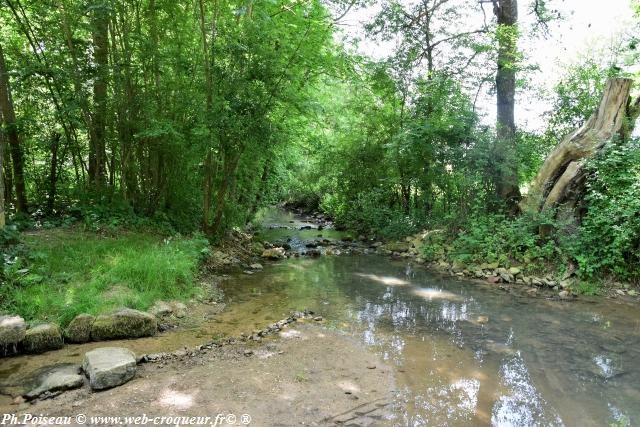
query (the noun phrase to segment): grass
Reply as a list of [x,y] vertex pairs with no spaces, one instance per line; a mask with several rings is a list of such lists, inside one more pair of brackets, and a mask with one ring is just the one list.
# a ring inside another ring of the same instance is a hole
[[64,326],[79,313],[97,314],[124,307],[146,310],[157,300],[187,300],[197,295],[199,288],[194,281],[200,259],[206,249],[206,240],[199,238],[188,238],[182,237],[167,239],[144,233],[123,232],[116,237],[106,237],[98,234],[73,230],[55,229],[23,235],[26,256],[20,257],[12,266],[5,266],[5,279],[0,294],[0,310],[21,315],[28,321],[55,321]]

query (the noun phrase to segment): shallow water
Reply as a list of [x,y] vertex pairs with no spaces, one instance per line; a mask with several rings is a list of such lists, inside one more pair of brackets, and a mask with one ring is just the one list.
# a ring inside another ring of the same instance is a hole
[[406,264],[375,256],[352,256],[288,260],[272,266],[262,274],[232,278],[223,284],[226,295],[232,302],[223,317],[260,326],[301,307],[313,309],[327,318],[327,325],[357,336],[396,368],[398,389],[397,422],[404,425],[566,425],[571,426],[608,425],[624,416],[635,426],[640,415],[640,317],[634,307],[609,301],[560,302],[514,295],[486,286],[443,278],[418,269],[406,276]]
[[[221,284],[226,296],[227,309],[213,319],[180,332],[162,334],[158,337],[110,343],[129,347],[140,354],[195,345],[217,334],[236,334],[263,327],[295,310],[312,309],[326,318],[325,325],[355,336],[385,359],[396,371],[397,396],[393,423],[398,425],[603,426],[626,419],[630,425],[638,425],[640,408],[640,315],[634,306],[610,300],[581,298],[573,302],[536,299],[505,292],[495,287],[445,278],[417,268],[407,268],[407,263],[372,255],[290,259],[266,266],[264,272],[231,276]],[[2,359],[0,363],[0,377],[15,382],[26,373],[51,363],[78,362],[84,352],[105,343],[90,343],[40,355]],[[271,237],[292,237],[304,241],[306,231],[294,226],[288,229],[271,229]]]

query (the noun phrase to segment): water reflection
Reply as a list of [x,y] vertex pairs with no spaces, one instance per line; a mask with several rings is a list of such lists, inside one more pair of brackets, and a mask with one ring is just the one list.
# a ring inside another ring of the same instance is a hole
[[492,410],[492,426],[535,426],[539,425],[556,426],[564,425],[561,419],[542,397],[533,383],[520,352],[507,359],[501,366],[499,374],[502,384],[508,391],[497,399]]
[[[640,356],[640,332],[638,315],[631,307],[582,302],[567,304],[529,299],[510,295],[490,287],[440,278],[415,268],[409,281],[405,273],[406,264],[372,256],[328,257],[315,260],[290,260],[253,276],[233,279],[225,284],[225,292],[232,297],[245,295],[248,288],[262,289],[262,297],[253,304],[269,303],[269,312],[304,307],[317,310],[329,320],[331,325],[357,336],[396,368],[398,395],[394,425],[494,425],[498,426],[557,425],[607,425],[621,417],[636,418],[640,413],[637,403],[640,380],[637,364],[624,362]],[[231,309],[246,314],[246,307],[240,306]],[[624,365],[624,376],[615,370]]]

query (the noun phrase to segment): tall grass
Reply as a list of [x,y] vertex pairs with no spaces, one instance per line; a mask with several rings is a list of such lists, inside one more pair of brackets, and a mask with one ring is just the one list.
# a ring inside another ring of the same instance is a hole
[[127,307],[146,310],[158,299],[187,300],[197,295],[199,289],[194,281],[199,261],[207,244],[205,239],[180,237],[168,240],[149,234],[126,232],[117,237],[108,237],[86,232],[63,230],[50,230],[24,236],[28,256],[18,260],[14,265],[5,270],[5,277],[0,304],[2,311],[20,314],[30,321],[56,321],[64,325],[79,313],[97,314],[121,307]]

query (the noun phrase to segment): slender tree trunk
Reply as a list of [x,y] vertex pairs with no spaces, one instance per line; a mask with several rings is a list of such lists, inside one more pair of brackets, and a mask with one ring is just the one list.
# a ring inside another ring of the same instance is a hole
[[22,146],[21,146],[11,94],[8,72],[5,61],[2,45],[0,45],[0,109],[2,113],[3,123],[8,140],[13,167],[13,180],[15,185],[16,199],[16,210],[21,213],[27,213],[28,209],[27,198],[24,177],[24,163]]
[[520,199],[516,151],[515,98],[517,58],[518,22],[517,0],[493,0],[494,10],[498,25],[498,51],[496,81],[497,103],[497,136],[496,149],[494,153],[497,163],[495,172],[496,180],[495,185],[498,198],[504,202],[508,211],[515,213]]
[[[4,138],[4,150],[2,159],[3,165],[3,172],[4,178],[3,182],[4,188],[4,196],[5,206],[8,206],[14,203],[13,188],[13,176],[11,160],[10,155],[7,144],[7,139],[2,131],[0,134],[0,138]],[[2,124],[2,120],[0,120],[0,125]],[[0,115],[0,119],[2,119],[1,114]]]
[[6,224],[5,209],[5,172],[4,157],[6,142],[5,137],[1,127],[3,122],[2,114],[2,110],[0,108],[0,230],[4,229]]
[[61,136],[56,132],[54,132],[51,137],[51,159],[50,163],[49,184],[46,209],[47,214],[51,215],[54,209],[55,203],[57,181],[58,159],[58,154],[59,144]]
[[[212,14],[211,29],[211,37],[210,44],[207,36],[206,15],[206,11],[204,5],[204,0],[199,0],[198,4],[199,8],[199,23],[201,34],[202,49],[204,65],[205,89],[205,104],[206,122],[208,123],[209,141],[214,141],[215,130],[213,126],[213,97],[214,93],[213,75],[214,57],[213,52],[217,28],[218,6],[218,1],[214,1]],[[205,234],[215,234],[216,224],[218,221],[217,214],[212,227],[210,220],[210,208],[212,192],[213,178],[212,168],[213,166],[213,155],[211,146],[207,146],[205,157],[203,164],[203,210],[202,227]],[[220,188],[218,195],[223,193]],[[217,207],[221,201],[217,200]],[[227,177],[223,177],[224,183]]]
[[93,94],[94,108],[92,120],[93,130],[90,143],[89,166],[89,175],[95,189],[102,189],[106,184],[106,146],[105,142],[106,136],[107,97],[108,83],[108,31],[109,15],[105,5],[94,7],[92,19],[93,43],[94,53],[93,57],[97,70],[93,88]]

